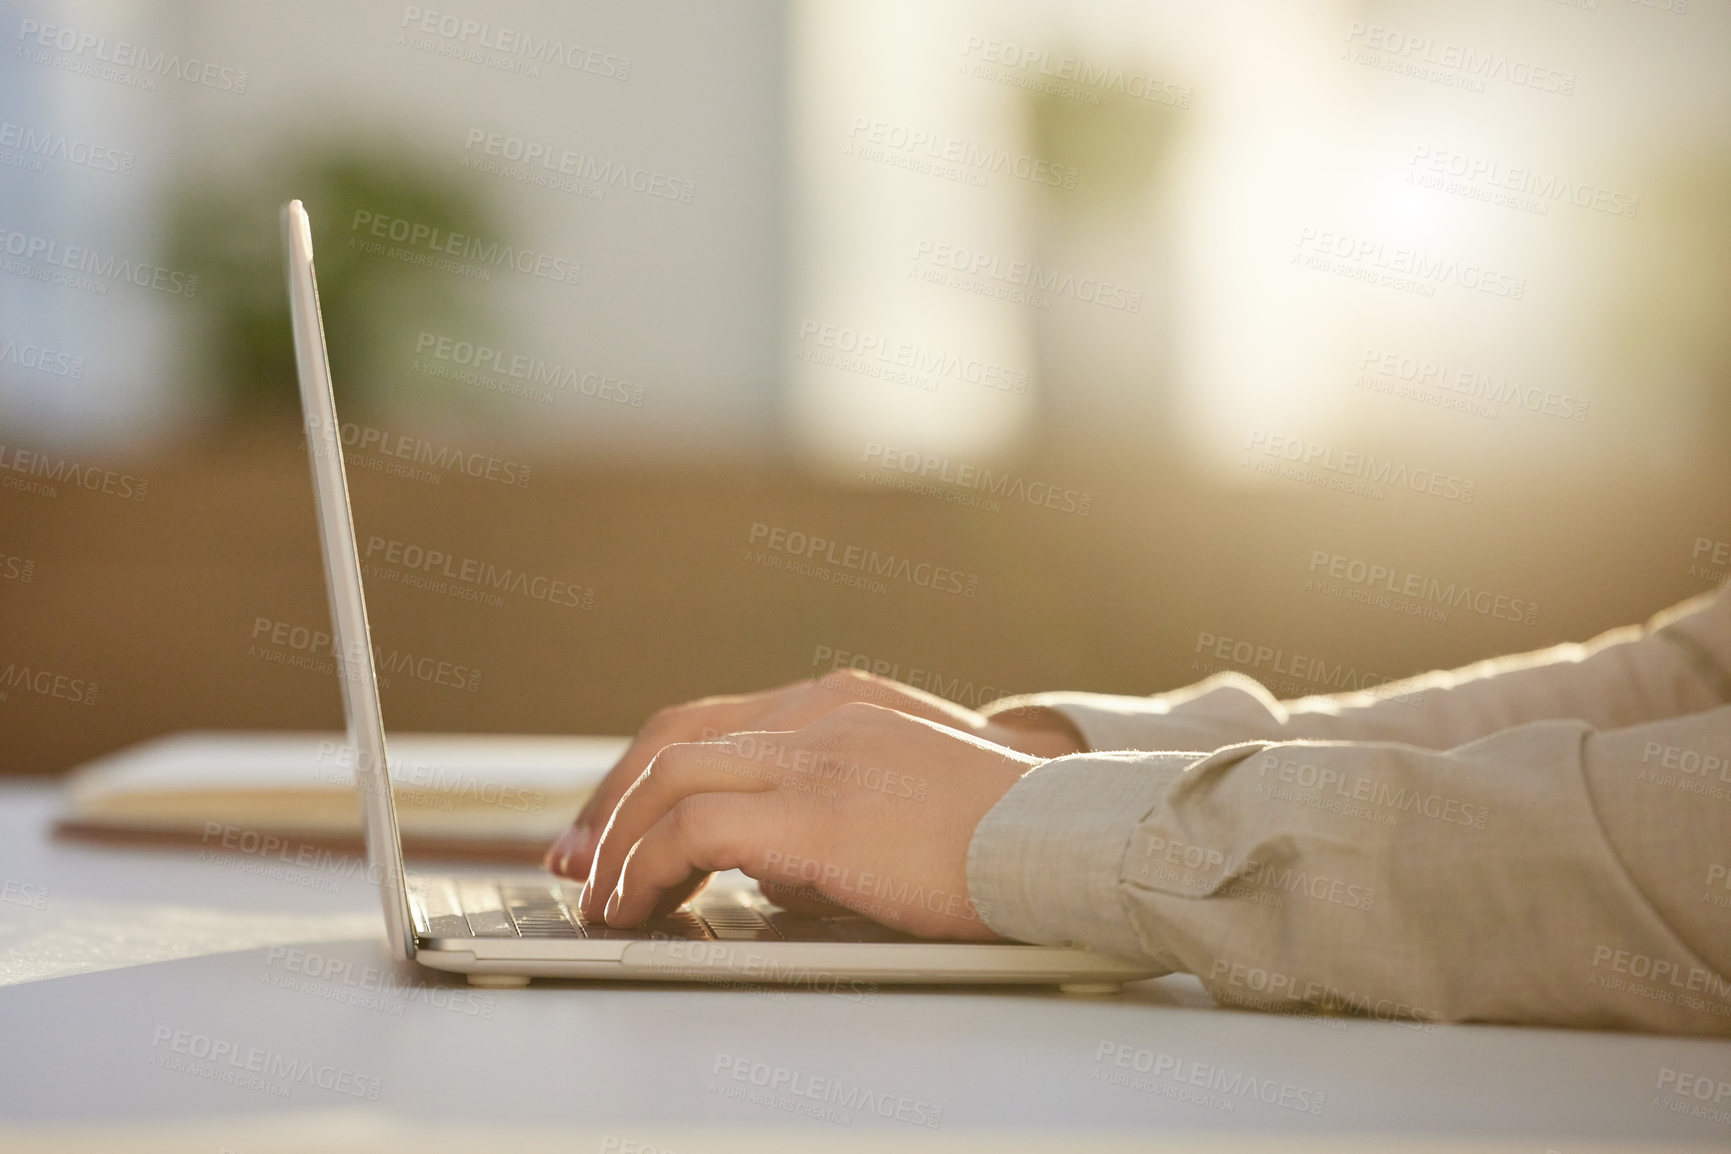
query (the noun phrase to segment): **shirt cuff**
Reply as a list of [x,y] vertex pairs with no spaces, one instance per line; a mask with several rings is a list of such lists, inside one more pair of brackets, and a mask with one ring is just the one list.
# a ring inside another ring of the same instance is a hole
[[980,821],[970,842],[967,864],[969,893],[982,919],[994,931],[1011,939],[1049,945],[1074,943],[1117,956],[1146,961],[1150,953],[1133,927],[1121,888],[1123,863],[1133,831],[1162,801],[1167,789],[1200,754],[1093,753],[1072,755],[1042,763],[1021,778]]

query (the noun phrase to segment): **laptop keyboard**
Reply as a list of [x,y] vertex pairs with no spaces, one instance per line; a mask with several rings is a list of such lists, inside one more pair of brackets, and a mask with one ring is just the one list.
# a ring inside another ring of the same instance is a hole
[[414,878],[411,883],[414,896],[425,915],[430,938],[447,937],[633,940],[658,939],[764,942],[888,942],[917,940],[859,916],[821,917],[782,910],[750,891],[734,891],[715,896],[701,894],[683,908],[630,929],[616,929],[585,919],[576,905],[582,889],[570,883],[501,883],[445,878]]

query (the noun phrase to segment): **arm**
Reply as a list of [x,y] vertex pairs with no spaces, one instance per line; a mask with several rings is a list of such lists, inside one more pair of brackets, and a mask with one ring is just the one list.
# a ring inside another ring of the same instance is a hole
[[1581,721],[1541,721],[1443,752],[1394,743],[1249,742],[1203,754],[1080,753],[1045,761],[900,711],[855,701],[791,732],[742,732],[661,747],[609,816],[583,897],[585,913],[624,928],[677,903],[710,871],[740,868],[776,900],[844,907],[920,936],[1076,943],[1198,974],[1223,1002],[1267,1009],[1346,1008],[1391,1018],[1510,1021],[1731,1034],[1731,705],[1646,725],[1598,732]]
[[1082,754],[1044,762],[1020,778],[977,825],[968,848],[968,889],[985,923],[1003,936],[1043,943],[1073,941],[1199,975],[1221,1002],[1265,1009],[1346,1008],[1414,1020],[1483,1020],[1731,1035],[1731,704],[1666,721],[1600,732],[1575,719],[1536,722],[1443,752],[1390,743],[1249,742],[1207,754]]
[[1575,719],[1605,730],[1690,714],[1731,699],[1731,592],[1694,599],[1659,615],[1645,626],[1614,630],[1588,642],[1489,660],[1457,670],[1435,672],[1363,692],[1313,697],[1282,704],[1250,678],[1237,674],[1219,674],[1185,689],[1151,698],[1056,692],[1004,699],[981,711],[989,718],[1031,717],[1052,709],[1070,720],[1091,749],[1210,750],[1245,740],[1325,740],[1396,741],[1429,749],[1445,749],[1515,726],[1547,719]]

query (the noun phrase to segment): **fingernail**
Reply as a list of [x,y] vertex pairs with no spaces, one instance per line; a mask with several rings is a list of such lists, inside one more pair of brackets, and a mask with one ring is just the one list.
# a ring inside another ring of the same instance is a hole
[[609,897],[602,916],[602,920],[610,925],[621,903],[621,892],[620,888],[615,888]]
[[588,830],[580,825],[567,830],[554,845],[548,855],[549,867],[554,873],[570,876],[569,867],[574,855],[573,851],[580,840],[586,837]]

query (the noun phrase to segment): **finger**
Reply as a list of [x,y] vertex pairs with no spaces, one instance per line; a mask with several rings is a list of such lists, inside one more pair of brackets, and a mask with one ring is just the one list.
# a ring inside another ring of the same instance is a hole
[[845,703],[862,702],[893,709],[968,734],[979,734],[986,723],[975,711],[923,690],[849,668],[832,670],[814,681],[801,681],[751,695],[706,699],[660,713],[652,718],[584,806],[572,826],[547,852],[543,868],[577,879],[586,878],[601,832],[617,803],[660,748],[674,742],[704,740],[712,734],[744,730],[791,730],[813,723]]
[[615,806],[656,754],[669,743],[703,741],[714,735],[748,729],[777,731],[798,729],[821,719],[845,704],[859,702],[893,709],[965,734],[979,735],[986,723],[979,714],[932,693],[852,669],[837,669],[813,681],[800,681],[751,695],[710,698],[664,711],[651,719],[585,805],[571,827],[547,852],[543,868],[576,879],[586,878],[603,831]]
[[[755,792],[771,789],[775,783],[774,770],[738,756],[735,746],[724,742],[667,745],[628,791],[612,815],[598,844],[580,906],[585,917],[601,917],[603,904],[617,882],[626,857],[642,835],[687,796],[700,793]],[[742,735],[773,742],[784,734]]]
[[638,924],[653,913],[669,890],[687,882],[694,872],[708,873],[741,867],[757,852],[752,848],[768,840],[765,833],[779,824],[780,806],[775,793],[701,793],[682,799],[645,833],[632,849],[603,913],[608,925],[624,929]]
[[757,719],[770,714],[810,682],[802,681],[753,694],[710,698],[659,712],[640,730],[618,762],[608,772],[580,810],[570,829],[560,836],[546,854],[543,864],[549,871],[579,880],[585,878],[601,833],[618,802],[662,748],[669,744],[703,740],[706,728],[721,733],[757,726]]
[[796,689],[798,685],[789,685],[746,695],[714,696],[660,711],[644,725],[580,811],[579,818],[605,818],[648,763],[663,746],[676,742],[701,740],[705,728],[724,734],[749,723],[751,719],[777,708],[782,697]]
[[651,917],[662,917],[670,914],[688,902],[713,879],[714,874],[708,871],[699,870],[692,872],[686,880],[665,890],[651,912]]

